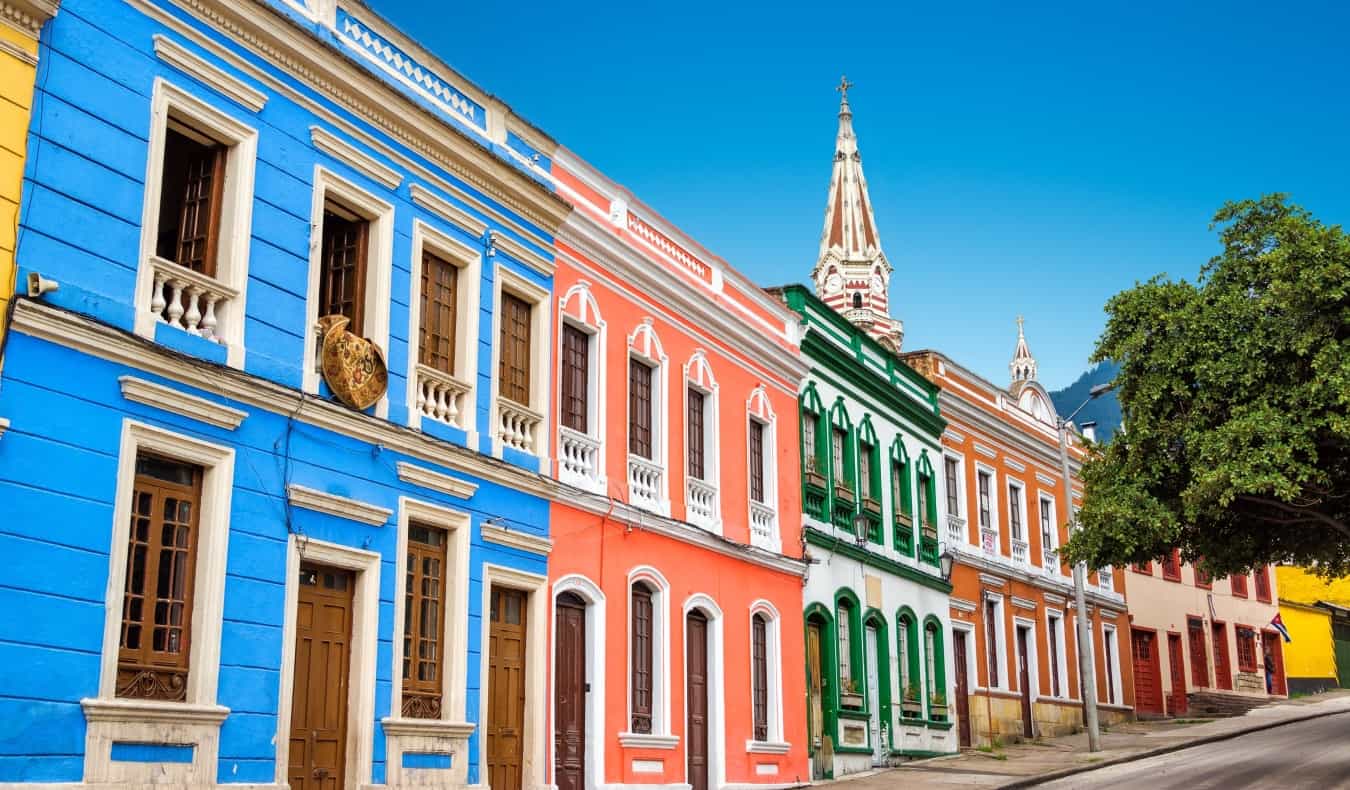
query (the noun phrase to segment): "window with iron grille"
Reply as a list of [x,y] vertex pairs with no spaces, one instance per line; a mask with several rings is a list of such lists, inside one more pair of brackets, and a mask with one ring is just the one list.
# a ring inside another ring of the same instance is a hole
[[1258,601],[1268,603],[1272,602],[1272,595],[1270,583],[1268,567],[1263,566],[1253,571],[1253,577],[1255,581],[1255,594]]
[[691,387],[687,392],[688,472],[691,477],[701,481],[706,479],[705,450],[705,393]]
[[767,624],[763,615],[757,614],[752,617],[752,689],[754,740],[765,742],[768,738],[768,695]]
[[156,245],[156,255],[208,276],[215,277],[225,165],[228,147],[171,118],[166,129]]
[[368,221],[332,202],[324,205],[319,282],[319,316],[340,315],[349,318],[347,330],[358,335],[363,334],[364,305],[365,299]]
[[1237,648],[1239,672],[1256,672],[1258,667],[1257,662],[1254,630],[1248,627],[1240,626],[1235,630]]
[[444,633],[448,531],[412,522],[408,528],[404,605],[402,715],[410,718],[441,719],[445,648]]
[[564,323],[562,329],[563,334],[562,353],[562,370],[560,374],[562,425],[581,434],[588,433],[589,395],[589,366],[590,336],[573,325]]
[[992,528],[990,489],[991,482],[989,473],[981,471],[977,473],[979,517],[980,526],[985,529]]
[[632,640],[631,672],[632,704],[630,728],[633,733],[648,734],[652,733],[653,691],[653,593],[650,587],[641,581],[633,585],[631,594]]
[[186,698],[202,472],[201,468],[142,453],[136,459],[118,661],[116,696],[183,702]]
[[649,460],[653,459],[652,432],[653,419],[652,408],[652,388],[653,368],[636,359],[630,359],[629,374],[629,452]]
[[949,515],[959,517],[961,514],[958,479],[959,469],[957,459],[948,457],[944,461],[944,469],[946,489],[946,497]]
[[1187,618],[1191,665],[1191,683],[1198,688],[1209,687],[1208,655],[1203,622],[1196,618]]
[[837,619],[836,626],[838,646],[838,662],[840,682],[846,685],[840,691],[847,691],[852,678],[852,656],[850,608],[847,604],[841,602],[837,608]]
[[503,290],[501,297],[499,372],[499,392],[502,397],[528,407],[531,402],[531,325],[533,305],[524,299]]
[[421,289],[419,359],[420,363],[450,375],[455,375],[456,352],[458,281],[459,269],[453,264],[426,250],[423,254],[421,270]]
[[749,422],[749,484],[751,500],[762,504],[765,503],[765,467],[764,424],[752,418]]

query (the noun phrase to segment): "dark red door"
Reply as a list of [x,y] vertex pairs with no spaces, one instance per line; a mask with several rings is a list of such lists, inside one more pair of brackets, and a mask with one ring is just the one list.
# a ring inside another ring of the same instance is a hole
[[1226,624],[1215,622],[1211,626],[1215,665],[1215,680],[1217,688],[1223,690],[1232,690],[1232,684],[1231,663],[1226,630]]
[[1198,688],[1209,687],[1208,652],[1202,621],[1196,618],[1188,618],[1188,632],[1191,661],[1191,674],[1192,684]]
[[1182,639],[1180,634],[1168,632],[1168,642],[1172,691],[1170,699],[1170,715],[1177,716],[1184,714],[1187,709],[1186,684],[1184,669],[1184,658],[1182,652]]
[[700,611],[694,610],[688,614],[686,622],[686,640],[687,652],[686,661],[687,725],[686,729],[687,745],[687,782],[693,790],[708,790],[708,682],[707,619]]
[[1030,629],[1023,627],[1017,627],[1019,681],[1021,696],[1021,705],[1024,736],[1028,738],[1034,737],[1033,729],[1028,646],[1028,635]]
[[556,606],[555,655],[555,784],[559,790],[583,790],[585,783],[585,737],[586,690],[585,671],[586,661],[585,602],[573,593],[565,593],[558,598]]
[[966,645],[966,632],[958,630],[953,630],[954,654],[956,708],[958,719],[959,745],[963,748],[969,748],[972,744],[969,710],[969,699],[967,669]]
[[[1282,653],[1282,644],[1280,635],[1274,631],[1267,630],[1262,632],[1262,642],[1265,653],[1271,656],[1273,665],[1273,673],[1271,689],[1271,694],[1284,695],[1288,693],[1286,684]],[[1264,663],[1261,669],[1264,681]]]
[[1135,704],[1136,712],[1160,715],[1164,713],[1162,700],[1161,681],[1156,633],[1132,628],[1131,636],[1132,648],[1132,660],[1134,673],[1136,697]]

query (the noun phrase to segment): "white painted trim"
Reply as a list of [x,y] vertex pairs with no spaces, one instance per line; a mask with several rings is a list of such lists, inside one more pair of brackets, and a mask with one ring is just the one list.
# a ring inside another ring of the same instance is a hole
[[[567,475],[565,482],[603,496],[608,496],[606,428],[608,422],[606,418],[608,339],[607,325],[587,281],[579,279],[558,301],[555,353],[560,372],[562,363],[563,325],[569,325],[588,334],[587,435],[597,442],[594,479],[587,480],[575,475]],[[554,405],[557,416],[558,434],[555,438],[555,456],[561,460],[562,426],[562,388],[560,384],[554,393]],[[564,479],[561,461],[554,472],[560,480]],[[578,304],[575,314],[568,312],[574,298]]]
[[[684,601],[681,617],[683,682],[681,688],[688,689],[688,662],[683,658],[688,656],[687,617],[695,609],[701,610],[708,619],[708,707],[707,737],[708,741],[708,787],[720,789],[726,782],[726,722],[724,616],[720,607],[709,594],[695,592]],[[685,767],[685,782],[689,784],[688,763],[686,758]],[[680,707],[687,711],[687,702]]]
[[318,512],[375,526],[384,526],[393,513],[392,509],[342,496],[321,491],[291,482],[287,487],[287,497],[291,505]]
[[467,389],[463,397],[465,406],[455,423],[447,423],[466,432],[466,443],[471,449],[478,446],[476,425],[477,415],[479,329],[481,321],[481,303],[482,255],[480,251],[453,238],[420,219],[414,219],[412,225],[412,251],[409,263],[408,330],[407,406],[409,427],[419,429],[424,418],[419,410],[418,371],[421,338],[422,272],[424,253],[431,252],[458,269],[456,277],[455,333],[456,341],[454,369],[449,376]]
[[977,460],[975,464],[976,486],[976,507],[974,515],[979,539],[975,545],[982,547],[983,536],[978,531],[984,529],[986,525],[979,523],[980,511],[979,494],[979,474],[984,473],[989,477],[989,513],[990,523],[987,527],[998,534],[995,549],[994,556],[1003,556],[1001,523],[1002,515],[999,506],[1001,500],[1000,491],[1000,479],[996,468]]
[[[748,753],[763,754],[774,754],[778,755],[787,754],[791,748],[791,744],[784,742],[764,742],[751,740],[747,740],[746,745],[746,750]],[[760,785],[754,785],[756,788]]]
[[[782,507],[779,501],[777,415],[773,410],[764,385],[759,383],[752,391],[746,402],[747,409],[745,446],[747,463],[746,474],[746,518],[750,544],[755,544],[753,528],[754,504],[750,496],[749,479],[750,455],[749,424],[754,422],[762,426],[763,442],[762,450],[763,458],[763,505],[772,511],[770,541],[762,547],[769,551],[780,552],[782,545],[779,518]],[[798,493],[791,485],[787,488],[794,496]]]
[[439,219],[457,228],[475,238],[481,239],[487,230],[488,224],[454,205],[432,192],[420,183],[410,183],[409,188],[410,197],[415,204],[434,215]]
[[133,302],[133,327],[136,334],[153,340],[160,319],[151,312],[154,277],[152,260],[156,254],[167,126],[171,116],[227,145],[224,187],[220,209],[215,280],[236,295],[216,305],[218,339],[227,347],[227,365],[239,369],[244,367],[244,332],[257,140],[257,131],[162,77],[156,77],[153,83],[140,238]]
[[[1047,606],[1044,612],[1045,623],[1048,643],[1048,635],[1053,632],[1055,636],[1056,644],[1055,658],[1058,664],[1059,684],[1061,695],[1057,697],[1047,695],[1054,699],[1070,699],[1068,679],[1068,657],[1064,626],[1065,620],[1063,611]],[[1049,691],[1053,692],[1053,683]]]
[[[969,508],[969,501],[967,495],[965,455],[958,451],[943,446],[940,453],[941,469],[936,471],[942,479],[942,491],[941,496],[946,497],[946,459],[954,460],[957,465],[956,475],[957,487],[956,498],[959,508]],[[949,513],[945,515],[963,518],[962,513]],[[968,526],[970,522],[970,513],[966,512],[964,517]],[[944,510],[947,499],[942,498]]]
[[978,607],[976,603],[963,599],[953,597],[949,599],[949,604],[951,609],[967,613],[974,613]]
[[[524,730],[522,737],[522,787],[541,788],[546,786],[545,778],[547,759],[546,728],[543,723],[551,715],[546,690],[549,663],[546,648],[549,629],[548,618],[550,606],[547,577],[485,562],[482,567],[481,602],[480,698],[479,721],[482,732],[486,733],[488,727],[491,695],[489,662],[491,589],[494,585],[527,591]],[[478,749],[479,777],[488,777],[486,745]]]
[[[1009,650],[1004,595],[985,591],[985,602],[995,604],[996,632],[994,636],[995,642],[995,658],[997,662],[999,678],[996,684],[985,684],[996,690],[1008,692],[1014,690],[1008,660]],[[982,608],[980,615],[984,624],[986,616]],[[981,626],[987,630],[987,623]],[[986,632],[986,642],[988,636]]]
[[550,539],[532,535],[513,530],[506,526],[495,525],[484,521],[479,525],[483,541],[546,556],[551,552],[554,543]]
[[490,247],[504,252],[518,262],[546,277],[552,277],[555,270],[555,262],[535,252],[510,236],[492,229],[489,233],[489,243]]
[[676,748],[680,740],[678,736],[669,736],[646,734],[638,734],[626,732],[622,732],[617,735],[620,745],[626,748],[636,748],[662,750],[672,750]]
[[433,471],[409,462],[399,461],[396,465],[398,477],[402,481],[457,498],[466,499],[473,497],[479,487],[479,484]]
[[[720,536],[723,532],[722,506],[723,490],[721,483],[720,440],[720,389],[704,350],[700,348],[695,350],[689,361],[682,366],[683,385],[681,395],[682,409],[679,421],[684,430],[682,477],[685,481],[683,496],[685,520]],[[690,447],[688,436],[689,392],[691,388],[704,395],[703,412],[704,477],[698,480],[714,490],[713,514],[710,523],[694,520],[691,511],[691,495],[689,481],[693,477],[689,473]]]
[[[1057,500],[1054,493],[1038,487],[1037,492],[1038,518],[1041,512],[1043,503],[1048,501],[1050,506],[1048,510],[1048,521],[1050,528],[1049,533],[1052,539],[1052,543],[1049,547],[1045,546],[1044,535],[1042,533],[1042,554],[1047,548],[1053,551],[1057,551],[1060,545],[1060,531],[1063,526],[1057,520]],[[1038,521],[1038,529],[1042,528]]]
[[[756,615],[764,616],[766,624],[766,657],[767,738],[763,741],[747,740],[747,751],[763,751],[767,753],[785,753],[787,749],[783,719],[782,650],[782,621],[778,609],[767,599],[758,599],[750,605],[747,624],[752,649],[748,652],[751,683],[747,689],[749,709],[752,713],[752,736],[753,732],[753,620]],[[783,752],[771,751],[781,744]]]
[[[673,748],[679,739],[671,733],[671,688],[672,684],[671,659],[670,584],[656,567],[643,565],[632,568],[627,575],[625,591],[627,605],[625,610],[626,646],[625,676],[627,680],[627,694],[625,706],[624,732],[619,733],[621,744],[626,738],[636,745],[648,745],[642,739],[672,738],[670,746],[656,748]],[[636,734],[625,732],[631,724],[633,708],[632,671],[633,662],[632,603],[632,591],[634,584],[641,580],[653,588],[652,669],[652,732],[648,734]],[[658,740],[650,744],[665,743]]]
[[[500,459],[504,445],[500,436],[500,382],[497,373],[500,365],[502,292],[508,292],[532,305],[530,334],[531,368],[530,403],[525,406],[542,416],[535,432],[533,454],[543,461],[548,457],[548,437],[550,421],[548,410],[551,402],[550,333],[552,328],[551,313],[551,293],[499,262],[493,268],[494,291],[491,318],[491,382],[489,428],[493,455]],[[547,468],[541,463],[540,470]]]
[[396,170],[381,163],[331,132],[318,125],[311,125],[310,130],[312,143],[315,148],[356,171],[390,189],[396,189],[402,180],[402,175]]
[[267,95],[215,66],[163,34],[153,34],[154,53],[160,60],[194,78],[218,92],[256,113],[263,109],[268,99]]
[[[633,358],[653,368],[653,378],[651,404],[652,416],[652,457],[646,460],[662,469],[656,507],[656,514],[671,517],[670,486],[672,473],[670,458],[669,360],[655,331],[653,318],[647,315],[627,337],[625,359],[630,365]],[[631,397],[625,397],[625,426],[632,426]],[[628,500],[632,500],[628,471],[625,467],[624,485]],[[627,384],[631,378],[626,364],[622,379]],[[625,430],[625,449],[629,446],[630,439]],[[636,457],[629,453],[625,457]]]
[[355,585],[353,599],[348,688],[346,771],[344,790],[355,790],[370,781],[375,719],[375,681],[378,647],[381,554],[291,534],[288,539],[281,666],[279,682],[275,764],[277,784],[287,783],[296,652],[299,577],[302,561],[354,571]]
[[1011,598],[1012,605],[1016,608],[1034,611],[1038,608],[1037,604],[1034,600],[1028,599],[1013,595]]
[[[606,639],[608,629],[605,596],[601,588],[587,577],[579,574],[569,574],[553,582],[551,603],[552,623],[556,623],[556,607],[558,598],[569,591],[586,601],[585,620],[586,636],[585,647],[586,651],[585,674],[590,691],[586,694],[585,711],[586,743],[584,775],[584,787],[595,788],[603,784],[605,776],[605,721],[607,662]],[[549,656],[548,688],[555,689],[556,656]],[[556,720],[550,711],[547,744],[553,744]],[[553,782],[556,787],[556,753],[550,759]]]
[[128,375],[123,375],[118,379],[123,397],[127,400],[167,411],[224,429],[235,430],[247,416],[247,412],[222,405],[206,399]]
[[[1100,699],[1102,703],[1113,706],[1130,707],[1122,701],[1124,697],[1121,677],[1120,642],[1118,628],[1113,624],[1101,622],[1104,651],[1104,671],[1108,673],[1113,685],[1107,688],[1103,683],[1098,696],[1103,698],[1110,690],[1114,689],[1114,699]],[[1115,649],[1111,650],[1112,645],[1108,644],[1106,637],[1109,632]]]
[[[1025,690],[1032,702],[1037,701],[1042,695],[1040,691],[1038,634],[1036,620],[1015,615],[1013,619],[1014,637],[1014,645],[1016,645],[1016,631],[1019,627],[1028,629],[1028,676],[1029,688]],[[1039,735],[1037,724],[1033,715],[1033,733]],[[1024,691],[1018,688],[1019,695]]]

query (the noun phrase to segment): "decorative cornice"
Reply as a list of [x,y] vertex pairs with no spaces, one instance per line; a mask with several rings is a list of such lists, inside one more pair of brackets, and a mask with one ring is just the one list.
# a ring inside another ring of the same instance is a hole
[[401,737],[422,737],[468,739],[477,727],[474,723],[434,719],[392,718],[387,717],[380,720],[382,727],[386,735]]
[[1004,464],[1015,471],[1020,472],[1026,472],[1026,466],[1020,462],[1016,461],[1011,458],[1005,457],[1004,460]]
[[1027,610],[1035,611],[1038,607],[1037,603],[1033,600],[1028,599],[1013,595],[1011,598],[1012,603],[1014,607]]
[[553,261],[533,251],[506,235],[494,230],[489,233],[489,239],[492,247],[503,251],[519,262],[530,267],[546,277],[553,277],[555,266]]
[[342,496],[321,491],[292,483],[287,486],[288,501],[293,505],[307,509],[376,526],[384,526],[394,511],[390,509]]
[[61,0],[0,0],[0,21],[36,39],[39,35],[43,24],[57,15]]
[[335,135],[319,126],[313,124],[310,128],[312,142],[315,147],[390,189],[396,189],[402,181],[402,175],[397,171],[381,163]]
[[982,444],[976,442],[974,445],[975,452],[981,455],[992,459],[997,457],[997,453],[993,450]]
[[746,740],[746,749],[747,753],[770,754],[787,754],[791,748],[791,744],[784,742],[772,742],[752,740]]
[[400,461],[397,465],[397,473],[400,480],[445,494],[456,498],[467,499],[471,498],[479,487],[476,483],[456,478],[424,468],[414,464]]
[[553,544],[550,539],[527,534],[504,526],[489,523],[485,521],[480,526],[480,531],[484,541],[522,550],[533,553],[547,556],[551,551]]
[[477,239],[481,239],[487,230],[488,224],[482,221],[431,192],[421,184],[411,183],[409,187],[411,199],[416,204],[446,222],[462,230]]
[[218,705],[206,705],[150,700],[86,698],[80,701],[87,722],[106,722],[136,724],[150,723],[157,724],[220,725],[228,716],[231,709]]
[[679,737],[672,735],[668,736],[662,735],[642,734],[622,732],[617,735],[621,746],[628,748],[637,748],[667,750],[674,750],[679,742]]
[[1046,603],[1055,606],[1062,606],[1066,605],[1066,598],[1056,594],[1048,592],[1044,592],[1043,597]]
[[174,413],[229,430],[235,430],[248,415],[247,412],[218,404],[203,398],[128,375],[122,375],[119,379],[122,394],[125,399]]
[[974,613],[978,607],[976,603],[963,599],[955,597],[949,597],[949,603],[950,607],[955,610],[967,613]]
[[995,587],[999,589],[1003,589],[1007,580],[1001,577],[981,572],[979,576],[981,583],[990,586]]
[[1036,479],[1042,484],[1048,486],[1057,486],[1061,484],[1061,481],[1058,481],[1040,472],[1036,472]]
[[153,38],[155,54],[159,59],[196,79],[256,113],[263,109],[268,99],[266,94],[250,86],[208,62],[163,34],[155,34]]

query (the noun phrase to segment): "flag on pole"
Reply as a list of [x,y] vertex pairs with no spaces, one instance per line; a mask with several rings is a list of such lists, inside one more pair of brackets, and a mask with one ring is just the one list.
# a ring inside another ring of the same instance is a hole
[[1285,643],[1291,643],[1292,639],[1286,627],[1282,621],[1281,615],[1278,612],[1271,621],[1270,623],[1282,636]]

